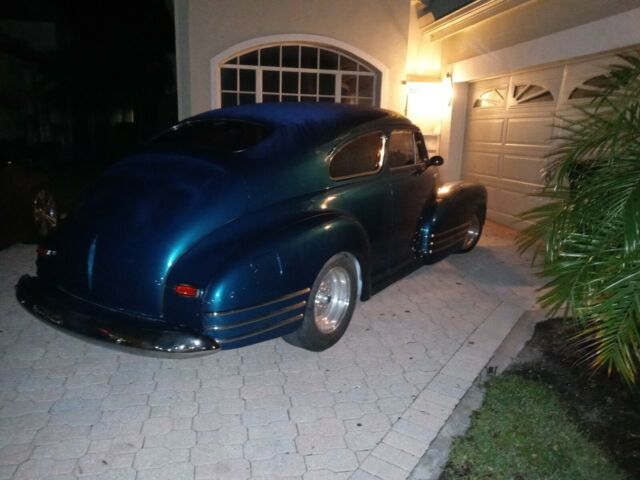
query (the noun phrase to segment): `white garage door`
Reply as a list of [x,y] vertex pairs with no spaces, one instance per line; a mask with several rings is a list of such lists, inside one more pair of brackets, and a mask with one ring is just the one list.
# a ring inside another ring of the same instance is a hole
[[539,204],[541,200],[531,196],[542,185],[542,170],[553,144],[553,139],[559,132],[553,126],[555,113],[566,114],[572,104],[587,102],[598,87],[598,79],[605,71],[605,66],[621,62],[611,55],[585,61],[568,63],[543,69],[475,82],[470,87],[467,122],[463,160],[463,178],[482,182],[486,185],[489,193],[488,218],[497,222],[521,229],[525,224],[519,220],[519,214]]

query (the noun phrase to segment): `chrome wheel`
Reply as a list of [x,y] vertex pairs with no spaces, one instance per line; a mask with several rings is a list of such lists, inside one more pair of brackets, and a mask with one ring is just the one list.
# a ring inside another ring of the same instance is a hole
[[464,251],[471,249],[475,244],[478,240],[481,230],[481,226],[480,221],[477,215],[473,215],[469,222],[465,235],[464,243],[462,249]]
[[33,199],[33,218],[35,230],[38,235],[43,237],[49,234],[57,226],[59,213],[57,204],[55,198],[50,190],[44,188],[37,191]]
[[340,266],[332,266],[325,274],[322,278],[313,300],[314,316],[314,322],[319,332],[326,334],[334,332],[340,325],[349,309],[352,289],[350,276],[346,270]]

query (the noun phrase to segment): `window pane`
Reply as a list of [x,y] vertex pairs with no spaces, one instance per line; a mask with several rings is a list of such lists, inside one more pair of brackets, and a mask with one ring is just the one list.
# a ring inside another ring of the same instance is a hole
[[426,162],[428,159],[428,153],[424,138],[420,132],[416,131],[414,134],[414,138],[417,148],[417,152],[418,156],[422,161]]
[[262,98],[263,98],[263,103],[278,103],[279,101],[279,95],[268,95],[264,94]]
[[239,71],[240,77],[240,91],[256,92],[256,74],[255,70],[247,70],[243,69]]
[[300,64],[299,63],[299,46],[282,46],[282,66],[285,67],[298,68]]
[[338,56],[336,53],[322,49],[320,51],[320,69],[338,70]]
[[237,94],[235,93],[222,93],[221,97],[221,101],[222,107],[234,106],[237,105]]
[[343,70],[353,71],[357,71],[358,68],[358,64],[354,61],[347,57],[341,55],[340,58],[340,69]]
[[340,103],[345,104],[351,104],[353,105],[358,104],[358,100],[357,97],[341,97],[340,102]]
[[381,165],[382,139],[380,133],[374,133],[365,135],[354,140],[342,147],[340,151],[335,154],[331,162],[330,169],[330,174],[332,178],[339,178],[376,172]]
[[307,68],[318,69],[318,49],[313,47],[301,47],[301,68]]
[[335,96],[335,88],[336,80],[334,74],[324,74],[320,73],[319,76],[319,93],[322,95],[330,95]]
[[280,74],[278,71],[274,71],[264,70],[262,79],[263,85],[263,91],[268,92],[280,92]]
[[239,94],[239,104],[243,105],[244,104],[251,104],[256,103],[256,95],[254,94],[250,94],[243,93]]
[[374,89],[373,86],[373,76],[368,76],[360,75],[358,82],[358,95],[364,97],[373,97],[373,93]]
[[298,102],[298,96],[296,95],[283,95],[282,98],[282,102]]
[[390,136],[387,149],[387,160],[391,168],[406,166],[415,164],[415,159],[414,136],[412,131],[394,131]]
[[265,48],[260,50],[260,62],[261,66],[271,66],[280,67],[280,46]]
[[357,95],[357,76],[348,74],[346,75],[342,75],[341,90],[341,96],[353,96]]
[[282,93],[298,93],[298,80],[299,72],[282,72]]
[[316,97],[317,96],[301,96],[300,101],[301,102],[309,103],[313,103],[317,102]]
[[226,64],[237,64],[238,62],[238,57],[234,57],[231,59],[224,63]]
[[359,104],[357,105],[369,106],[373,106],[373,98],[365,98],[359,97],[357,103]]
[[237,90],[237,69],[233,68],[221,68],[221,90]]
[[335,101],[335,97],[334,96],[328,97],[322,97],[322,96],[318,98],[318,102],[325,103],[332,103]]
[[317,93],[317,74],[313,73],[301,73],[301,93],[306,94],[313,94]]
[[242,65],[258,65],[258,52],[259,51],[255,50],[254,51],[246,53],[246,54],[240,56],[239,59],[239,63]]

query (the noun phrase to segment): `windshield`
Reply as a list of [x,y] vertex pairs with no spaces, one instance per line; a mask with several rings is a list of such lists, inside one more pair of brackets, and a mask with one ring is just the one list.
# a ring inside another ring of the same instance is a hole
[[180,124],[174,127],[155,138],[151,143],[153,145],[203,148],[218,153],[228,153],[241,152],[256,145],[266,138],[271,134],[272,129],[266,126],[249,122],[234,120],[201,120]]

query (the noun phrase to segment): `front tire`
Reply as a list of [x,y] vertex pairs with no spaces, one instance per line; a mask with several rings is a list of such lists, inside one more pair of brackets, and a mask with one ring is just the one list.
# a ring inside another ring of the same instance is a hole
[[358,277],[353,259],[345,253],[340,253],[330,258],[324,265],[318,274],[312,287],[302,323],[299,329],[285,336],[284,340],[293,345],[312,351],[322,351],[334,345],[342,336],[346,330],[353,314],[356,302]]
[[480,209],[473,213],[469,219],[469,225],[467,228],[462,246],[459,251],[459,253],[465,253],[471,251],[476,245],[481,237],[484,221],[484,213],[482,209]]

